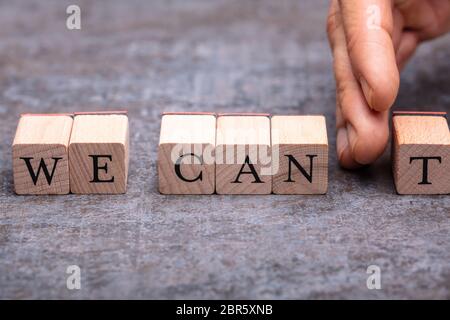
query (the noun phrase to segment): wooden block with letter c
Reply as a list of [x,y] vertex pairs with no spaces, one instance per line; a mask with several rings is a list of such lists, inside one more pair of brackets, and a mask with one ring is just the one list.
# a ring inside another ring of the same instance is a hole
[[215,190],[215,156],[216,134],[216,117],[214,113],[199,113],[175,112],[173,113],[164,113],[162,117],[159,146],[158,151],[158,168],[159,190],[161,194],[212,194]]

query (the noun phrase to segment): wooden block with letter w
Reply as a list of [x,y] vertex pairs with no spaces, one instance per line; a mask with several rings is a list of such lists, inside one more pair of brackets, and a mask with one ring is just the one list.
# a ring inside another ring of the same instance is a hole
[[393,117],[393,138],[392,147],[393,173],[396,189],[399,194],[450,194],[450,134],[445,112],[394,112]]
[[68,194],[70,190],[69,183],[69,162],[68,147],[72,127],[73,119],[70,114],[25,114],[20,118],[12,148],[13,158],[13,168],[14,186],[16,194]]

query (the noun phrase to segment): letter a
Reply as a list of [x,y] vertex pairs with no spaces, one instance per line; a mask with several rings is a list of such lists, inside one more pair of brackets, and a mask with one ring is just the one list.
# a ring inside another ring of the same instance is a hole
[[79,6],[75,5],[71,5],[67,7],[66,12],[66,13],[70,15],[67,17],[66,24],[67,29],[72,30],[81,30],[81,10]]

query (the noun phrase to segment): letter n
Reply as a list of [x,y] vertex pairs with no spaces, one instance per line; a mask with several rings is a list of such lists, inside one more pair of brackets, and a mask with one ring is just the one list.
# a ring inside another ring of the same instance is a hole
[[313,159],[318,156],[316,155],[309,155],[309,154],[305,156],[309,158],[309,173],[305,170],[295,158],[291,155],[285,155],[288,159],[288,179],[283,182],[295,182],[292,178],[292,164],[296,165],[295,166],[307,180],[311,183],[312,183],[313,175]]

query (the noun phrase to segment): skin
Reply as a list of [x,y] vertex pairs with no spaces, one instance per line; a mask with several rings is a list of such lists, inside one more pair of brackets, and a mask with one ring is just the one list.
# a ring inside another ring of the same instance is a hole
[[399,87],[399,73],[413,54],[420,43],[442,35],[450,30],[450,0],[331,0],[327,24],[328,37],[333,54],[337,101],[336,106],[337,134],[337,152],[339,161],[342,167],[352,169],[374,162],[385,150],[389,136],[389,110],[396,98]]

